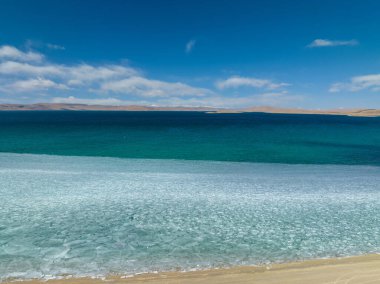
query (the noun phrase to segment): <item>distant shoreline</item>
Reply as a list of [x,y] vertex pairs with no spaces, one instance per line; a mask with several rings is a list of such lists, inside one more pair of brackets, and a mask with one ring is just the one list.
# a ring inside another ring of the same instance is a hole
[[66,284],[70,283],[75,284],[122,283],[131,284],[140,283],[163,284],[170,284],[179,283],[183,284],[194,283],[204,284],[229,283],[236,283],[245,284],[252,283],[263,284],[272,283],[293,284],[310,283],[308,284],[331,283],[341,284],[346,283],[374,283],[380,279],[380,255],[376,254],[369,255],[328,259],[308,260],[304,261],[270,265],[264,266],[248,266],[220,269],[215,269],[185,272],[166,272],[139,274],[133,277],[112,276],[104,278],[72,278],[47,280],[28,280],[3,282],[10,283],[38,284],[42,283],[61,284]]
[[250,113],[254,112],[284,114],[309,114],[332,115],[340,115],[366,117],[376,117],[380,116],[380,109],[342,109],[320,110],[312,110],[292,108],[260,107],[253,107],[236,109],[205,107],[167,107],[145,106],[132,105],[126,106],[89,105],[83,104],[72,104],[50,103],[38,103],[36,104],[0,104],[0,111],[40,111],[44,110],[49,111],[122,111],[194,111],[205,112],[215,114],[226,113]]

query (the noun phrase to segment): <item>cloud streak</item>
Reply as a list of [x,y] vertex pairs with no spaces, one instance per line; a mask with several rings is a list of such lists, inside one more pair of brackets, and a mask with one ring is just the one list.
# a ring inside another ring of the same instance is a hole
[[191,53],[196,43],[196,40],[192,40],[188,41],[185,47],[185,51],[187,54]]
[[65,50],[65,47],[60,45],[48,43],[46,45],[49,49],[58,50]]
[[304,97],[295,95],[288,95],[285,93],[281,92],[279,93],[265,93],[247,96],[241,96],[227,97],[215,94],[207,97],[159,97],[154,101],[150,100],[149,98],[143,99],[128,100],[111,97],[104,98],[86,99],[78,98],[74,96],[64,97],[54,97],[51,102],[56,103],[70,103],[77,104],[100,105],[139,105],[152,106],[175,107],[208,107],[231,108],[242,108],[254,106],[285,106],[293,103],[302,101]]
[[42,54],[35,52],[27,51],[29,52],[24,52],[12,46],[6,45],[2,46],[0,46],[0,59],[11,59],[23,61],[27,62],[28,61],[34,61],[39,62],[37,61],[42,61],[44,57]]
[[356,76],[351,78],[349,82],[341,82],[335,83],[331,85],[329,91],[335,93],[344,91],[355,92],[361,91],[363,90],[376,91],[380,91],[380,74],[368,74],[370,75]]
[[265,79],[261,79],[252,77],[247,77],[233,76],[224,80],[218,81],[216,83],[216,87],[221,90],[231,88],[249,87],[258,88],[263,88],[271,90],[276,89],[290,85],[287,83],[276,83],[270,80]]
[[52,81],[47,79],[37,78],[38,79],[34,79],[22,80],[16,81],[7,86],[7,88],[18,92],[23,91],[21,92],[40,91],[45,91],[51,89],[66,90],[70,89],[68,87],[63,84],[56,83]]
[[104,80],[108,79],[135,75],[139,73],[138,71],[132,68],[118,65],[110,65],[96,66],[85,64],[74,65],[70,66],[66,65],[59,65],[47,63],[37,65],[24,62],[11,61],[8,61],[0,63],[0,74],[13,75],[22,75],[55,77],[67,80],[69,84],[78,85],[97,80]]
[[97,105],[111,105],[109,106],[118,105],[129,105],[133,103],[130,101],[124,101],[119,99],[113,98],[106,98],[90,99],[86,99],[78,98],[74,96],[71,96],[67,97],[56,97],[52,98],[51,102],[54,103],[76,104]]
[[101,90],[108,91],[116,93],[133,94],[143,97],[157,97],[180,96],[202,96],[213,93],[210,90],[201,88],[197,88],[178,82],[171,83],[157,80],[153,80],[141,77],[134,76],[126,79],[108,82],[101,85]]
[[311,43],[306,46],[310,48],[327,47],[346,46],[354,46],[359,44],[359,42],[358,41],[354,39],[350,40],[336,40],[320,39],[316,39],[311,42]]

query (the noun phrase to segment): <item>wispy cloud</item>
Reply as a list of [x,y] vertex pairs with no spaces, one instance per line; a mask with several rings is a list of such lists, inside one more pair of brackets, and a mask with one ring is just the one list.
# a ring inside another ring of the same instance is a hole
[[29,39],[25,41],[25,46],[27,50],[34,49],[46,49],[46,48],[54,50],[65,50],[65,47],[61,45],[50,43],[44,43],[46,42],[35,40]]
[[133,100],[129,99],[120,99],[112,97],[102,98],[79,98],[74,96],[64,97],[56,97],[52,98],[51,102],[56,103],[70,103],[77,104],[100,105],[134,105],[157,106],[176,107],[180,106],[185,107],[208,107],[231,108],[244,108],[254,106],[287,106],[303,100],[303,96],[291,95],[281,92],[279,93],[267,93],[245,96],[241,96],[227,97],[216,94],[210,96],[196,97],[159,97],[153,101],[148,98],[144,99],[137,99]]
[[178,82],[166,82],[157,80],[153,80],[136,76],[134,76],[126,79],[107,82],[101,85],[101,90],[114,92],[116,93],[133,94],[144,97],[157,97],[180,96],[202,96],[213,93],[209,89],[198,88],[192,87],[186,84]]
[[6,45],[2,45],[4,46],[0,46],[0,59],[12,59],[26,62],[29,61],[34,61],[39,62],[37,61],[42,61],[44,57],[42,54],[35,52],[27,51],[29,52],[24,52],[12,46]]
[[113,98],[108,98],[88,99],[78,98],[74,96],[70,96],[68,97],[56,97],[52,98],[50,102],[55,103],[77,104],[98,105],[128,105],[132,104],[132,101],[124,101],[119,99]]
[[117,65],[109,65],[95,66],[86,64],[72,65],[60,65],[49,63],[37,64],[39,65],[24,62],[10,61],[0,62],[0,74],[26,77],[30,76],[35,77],[44,77],[57,79],[65,81],[69,85],[84,85],[93,82],[100,82],[112,79],[123,78],[139,74],[137,70],[129,67]]
[[322,47],[326,47],[345,46],[354,46],[359,44],[359,42],[358,41],[354,39],[350,40],[336,40],[320,39],[316,39],[311,42],[311,43],[306,46],[310,48]]
[[329,90],[331,92],[337,92],[346,91],[355,92],[363,90],[378,91],[380,91],[380,74],[368,74],[370,75],[356,76],[351,78],[349,82],[340,82],[332,84]]
[[224,80],[220,80],[216,82],[216,87],[220,89],[246,87],[263,88],[271,90],[276,89],[290,85],[287,83],[276,83],[271,80],[265,79],[256,78],[252,77],[247,77],[233,76]]
[[58,50],[65,50],[65,47],[60,45],[48,43],[46,45],[49,49]]
[[41,65],[31,64],[23,62],[11,61],[0,62],[0,74],[9,75],[26,76],[30,75],[31,76],[64,76],[64,70],[62,70],[61,66],[56,65],[52,64],[45,64]]
[[196,40],[191,40],[187,42],[185,48],[185,52],[187,53],[191,53],[196,43]]
[[51,80],[40,78],[36,78],[38,79],[34,79],[20,80],[16,81],[5,87],[7,88],[14,91],[18,92],[19,91],[25,92],[36,91],[43,91],[51,89],[67,90],[69,89],[66,85],[62,84],[56,83]]
[[118,65],[107,65],[95,66],[87,64],[79,64],[81,65],[67,66],[63,69],[68,73],[68,85],[82,85],[93,82],[101,82],[133,76],[140,74],[138,70],[130,67]]

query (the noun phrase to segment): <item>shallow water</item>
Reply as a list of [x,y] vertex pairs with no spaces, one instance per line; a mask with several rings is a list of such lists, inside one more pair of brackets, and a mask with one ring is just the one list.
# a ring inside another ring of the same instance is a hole
[[77,276],[98,276],[116,273],[125,274],[162,270],[183,270],[288,261],[315,258],[353,255],[380,251],[380,168],[369,166],[262,164],[231,162],[127,159],[93,157],[70,157],[38,155],[0,154],[0,279],[11,278],[47,278],[67,274]]

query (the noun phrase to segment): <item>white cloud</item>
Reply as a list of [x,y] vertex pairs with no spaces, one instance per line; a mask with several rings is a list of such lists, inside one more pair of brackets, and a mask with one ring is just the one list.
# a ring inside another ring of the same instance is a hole
[[5,61],[0,61],[0,80],[2,87],[2,91],[7,93],[18,92],[26,92],[36,90],[60,90],[81,92],[87,95],[102,92],[103,94],[108,92],[131,97],[142,97],[151,98],[177,96],[201,96],[213,94],[213,92],[207,89],[194,87],[180,82],[169,82],[150,79],[142,76],[141,72],[134,68],[122,65],[113,65],[109,64],[99,65],[81,64],[73,65],[55,64],[45,60],[38,62],[22,62],[14,60],[7,60]]
[[[290,84],[273,82],[272,80],[236,76],[217,82],[216,86],[222,90],[231,88],[246,87],[255,88],[262,94],[248,95],[221,95],[209,89],[196,87],[180,82],[170,82],[148,78],[137,69],[121,64],[57,64],[49,61],[41,54],[20,51],[13,47],[6,48],[2,46],[0,56],[0,86],[3,96],[12,101],[16,97],[12,94],[17,94],[19,100],[31,102],[41,101],[39,95],[43,94],[46,101],[58,103],[70,103],[112,105],[146,105],[169,106],[202,106],[225,107],[246,107],[256,105],[280,105],[297,100],[295,96],[288,95],[282,88]],[[195,41],[190,45],[189,50],[194,47]]]
[[156,97],[179,96],[202,96],[212,93],[209,89],[197,88],[178,82],[174,83],[148,79],[142,77],[134,76],[129,78],[121,80],[106,82],[101,85],[101,90],[106,91],[118,93],[130,94],[145,97]]
[[123,66],[116,65],[94,66],[86,64],[82,64],[75,66],[66,66],[62,68],[66,73],[68,78],[70,78],[68,83],[71,85],[79,85],[91,82],[100,80],[104,80],[127,77],[128,77],[140,74],[138,71],[132,68]]
[[341,82],[332,84],[329,90],[331,92],[337,92],[346,91],[355,92],[363,90],[378,91],[380,91],[380,74],[370,74],[368,75],[352,77],[348,83],[343,83]]
[[57,65],[50,64],[40,65],[35,65],[31,64],[12,61],[7,61],[0,63],[0,74],[13,75],[22,76],[20,75],[43,76],[61,76],[65,75],[65,69]]
[[20,50],[12,46],[6,45],[2,45],[4,46],[0,46],[0,59],[9,59],[21,61],[34,61],[39,62],[37,61],[42,61],[44,57],[43,56],[42,54],[35,52],[30,52],[32,51],[26,52],[20,51]]
[[18,92],[25,92],[47,90],[51,89],[68,90],[68,87],[63,84],[57,83],[50,80],[45,79],[41,78],[36,78],[38,79],[19,80],[12,83],[6,87],[9,91],[10,90]]
[[190,53],[193,49],[196,43],[196,40],[191,40],[189,41],[188,41],[185,47],[185,51],[186,53]]
[[72,96],[68,96],[70,97],[54,97],[51,101],[52,103],[56,103],[77,104],[98,105],[110,105],[114,106],[119,105],[130,105],[132,101],[124,101],[114,98],[109,98],[91,99],[87,99],[79,98]]
[[216,84],[217,88],[221,89],[245,87],[263,88],[273,90],[273,89],[277,89],[285,86],[289,86],[289,84],[285,83],[275,83],[270,80],[265,79],[261,79],[250,77],[231,76],[230,78],[216,82]]
[[99,80],[104,80],[114,78],[126,77],[138,74],[140,73],[133,68],[116,65],[92,66],[93,65],[83,64],[70,66],[66,65],[58,65],[49,63],[45,63],[41,65],[11,61],[8,61],[0,63],[0,74],[6,74],[40,76],[51,76],[60,77],[69,81],[69,84],[78,85],[88,82]]
[[320,39],[316,39],[310,43],[307,47],[313,48],[316,47],[325,47],[344,46],[354,46],[359,44],[359,42],[358,41],[354,39],[350,40],[334,40]]

